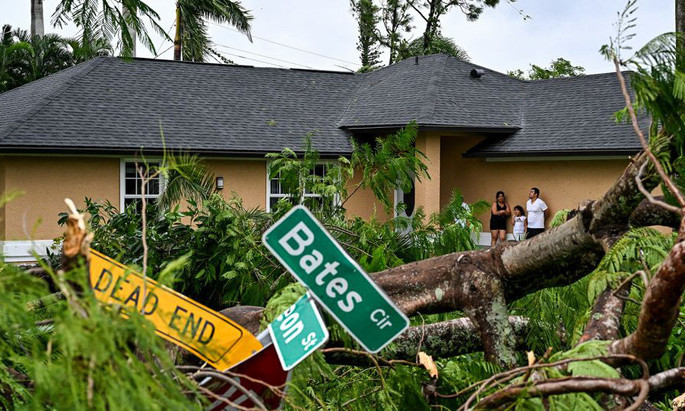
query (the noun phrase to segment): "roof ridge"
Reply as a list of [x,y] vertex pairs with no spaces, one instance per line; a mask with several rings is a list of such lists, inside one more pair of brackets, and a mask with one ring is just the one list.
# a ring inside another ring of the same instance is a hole
[[121,57],[103,57],[107,59],[126,61],[135,61],[155,63],[166,64],[181,64],[216,67],[229,68],[243,68],[263,70],[293,71],[316,72],[346,75],[355,75],[359,73],[352,71],[334,70],[310,68],[290,67],[270,67],[236,64],[231,64],[208,62],[196,61],[178,60],[160,59],[148,57],[134,57],[129,59]]
[[438,54],[442,59],[442,65],[438,64],[436,69],[437,73],[433,73],[428,83],[429,85],[424,95],[424,97],[419,114],[419,121],[423,123],[427,120],[432,118],[437,104],[437,97],[439,90],[437,83],[441,83],[448,60],[448,56],[445,54]]
[[[15,120],[16,125],[14,127],[8,128],[4,135],[0,136],[0,142],[5,139],[54,100],[55,98],[63,93],[73,85],[105,61],[107,57],[97,57],[81,64],[87,65],[89,64],[93,66],[88,69],[84,69],[82,72],[74,74],[72,77],[66,79],[63,85],[59,86],[55,91],[44,97],[40,100],[22,116],[19,119]],[[33,81],[25,84],[26,85],[34,83]],[[78,67],[79,65],[72,66],[72,68]]]
[[[339,119],[336,125],[339,129],[343,127],[342,123],[348,111],[353,103],[352,103],[357,97],[359,91],[366,82],[371,76],[366,75],[372,73],[370,72],[361,74],[363,79],[359,83],[356,89],[352,94],[346,105],[344,110],[343,110]],[[385,66],[388,67],[390,66]]]

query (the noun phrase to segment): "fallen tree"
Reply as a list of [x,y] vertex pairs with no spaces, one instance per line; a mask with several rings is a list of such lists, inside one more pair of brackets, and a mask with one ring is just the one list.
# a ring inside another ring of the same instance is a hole
[[[637,92],[640,104],[648,109],[655,123],[650,126],[650,143],[642,131],[617,57],[613,56],[626,104],[626,112],[644,149],[602,197],[582,205],[565,223],[530,240],[519,243],[502,243],[489,249],[448,254],[394,267],[371,274],[374,280],[408,316],[464,311],[468,318],[412,327],[398,338],[395,352],[391,349],[380,364],[392,365],[392,359],[410,359],[420,350],[436,356],[451,356],[482,349],[489,360],[507,369],[515,366],[526,320],[509,315],[507,307],[513,302],[539,290],[572,284],[592,272],[615,243],[632,227],[662,225],[674,228],[678,233],[673,246],[655,274],[638,271],[615,287],[610,286],[598,296],[585,330],[578,342],[607,341],[602,347],[605,356],[580,358],[576,361],[601,361],[616,367],[636,362],[642,365],[643,373],[640,379],[614,378],[595,378],[569,375],[557,378],[547,375],[527,378],[537,368],[560,367],[560,363],[534,364],[503,373],[483,383],[465,405],[489,408],[506,406],[522,396],[530,398],[576,393],[603,393],[611,395],[621,407],[636,409],[646,400],[650,392],[685,387],[685,371],[680,367],[650,375],[646,362],[662,357],[680,312],[682,295],[685,288],[685,199],[677,182],[683,172],[666,159],[683,158],[683,122],[680,118],[683,102],[679,97],[654,97],[674,90],[655,81],[663,81],[664,71],[678,69],[674,62],[675,50],[667,47],[655,50],[658,45],[650,45],[649,53],[670,54],[672,63],[646,69],[638,65],[637,84],[642,87],[662,87],[647,98],[645,89]],[[645,293],[641,305],[636,330],[623,338],[620,323],[632,285],[637,278],[644,284]],[[354,352],[330,351],[326,359],[339,363],[355,364]],[[653,197],[650,192],[660,184],[675,203],[667,204],[662,197]],[[432,384],[427,396],[446,398]],[[478,394],[491,390],[480,402],[474,401]],[[367,360],[358,358],[356,364],[368,364]],[[225,314],[234,316],[230,308]]]

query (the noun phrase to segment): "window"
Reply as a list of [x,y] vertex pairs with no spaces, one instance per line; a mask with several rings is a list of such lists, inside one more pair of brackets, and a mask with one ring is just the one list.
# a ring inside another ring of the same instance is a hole
[[[275,204],[280,200],[284,198],[294,204],[298,203],[293,197],[292,195],[284,192],[281,182],[281,177],[280,172],[275,176],[268,180],[267,189],[267,212],[270,212]],[[313,193],[308,189],[306,187],[303,197],[299,203],[304,205],[311,209],[322,208],[324,200],[320,194]],[[311,174],[320,177],[325,177],[327,169],[327,164],[317,164]]]
[[[136,208],[139,212],[142,205],[141,200],[142,196],[141,187],[142,180],[137,170],[135,161],[130,161],[122,160],[121,165],[120,200],[121,212],[132,203],[137,203]],[[164,181],[160,174],[149,180],[145,188],[145,195],[146,201],[159,197],[164,187]],[[154,171],[160,164],[159,162],[149,162],[148,167]],[[141,168],[146,166],[141,163],[137,163]],[[148,176],[147,169],[144,174]]]

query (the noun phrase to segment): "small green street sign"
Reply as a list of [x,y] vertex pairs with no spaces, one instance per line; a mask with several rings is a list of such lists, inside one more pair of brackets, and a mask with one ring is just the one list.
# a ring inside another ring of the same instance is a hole
[[263,234],[263,243],[299,281],[309,288],[312,294],[329,312],[360,344],[368,352],[375,353],[379,351],[407,328],[409,324],[409,320],[346,252],[340,246],[311,213],[304,206],[296,206]]
[[270,334],[281,364],[286,371],[291,369],[322,345],[328,340],[329,334],[325,324],[319,313],[314,300],[310,299],[311,294],[307,293],[280,315],[267,327]]

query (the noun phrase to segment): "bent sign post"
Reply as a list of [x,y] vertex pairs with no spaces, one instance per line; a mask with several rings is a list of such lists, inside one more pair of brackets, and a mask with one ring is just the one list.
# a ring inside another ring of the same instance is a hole
[[[89,280],[96,298],[104,303],[121,305],[125,308],[129,307],[140,313],[154,324],[157,334],[169,341],[188,350],[217,369],[223,371],[238,363],[261,349],[262,345],[255,337],[241,326],[222,315],[151,279],[145,279],[138,273],[110,258],[96,251],[91,249]],[[127,316],[125,309],[121,314]]]
[[296,206],[263,234],[263,243],[297,279],[310,289],[312,294],[329,312],[360,344],[364,349],[372,353],[378,352],[408,327],[410,321],[392,302],[387,296],[340,246],[325,229],[304,206]]
[[279,360],[284,370],[289,370],[293,368],[328,340],[329,334],[325,324],[308,292],[268,325],[268,330],[277,352]]

